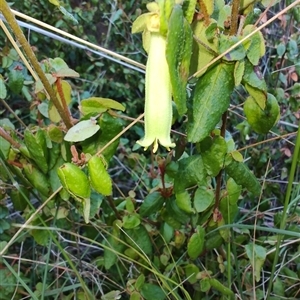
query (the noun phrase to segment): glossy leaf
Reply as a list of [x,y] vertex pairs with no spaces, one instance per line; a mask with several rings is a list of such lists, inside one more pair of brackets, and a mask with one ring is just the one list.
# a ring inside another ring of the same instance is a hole
[[243,78],[242,83],[244,84],[248,84],[253,87],[261,90],[265,92],[267,92],[267,88],[266,83],[261,72],[260,71],[259,67],[253,66],[246,58],[245,61],[245,69]]
[[201,254],[204,248],[205,236],[205,231],[203,227],[199,226],[197,226],[196,231],[197,232],[193,233],[187,245],[187,251],[190,258],[194,260],[195,259]]
[[141,217],[147,217],[154,213],[157,213],[162,207],[165,201],[164,200],[164,199],[159,192],[154,192],[149,194],[145,197],[145,198],[141,206],[140,205],[139,213]]
[[263,111],[252,96],[248,97],[244,104],[244,112],[247,118],[247,120],[251,127],[258,133],[264,134],[268,133],[271,128],[275,125],[280,116],[280,109],[278,103],[276,99],[273,95],[268,93],[267,98],[266,106]]
[[88,169],[89,177],[92,187],[99,193],[107,196],[112,194],[112,181],[107,171],[101,158],[96,156],[93,156],[88,162]]
[[190,214],[183,210],[179,208],[179,207],[177,204],[175,199],[173,198],[171,198],[166,201],[166,210],[167,210],[169,215],[177,221],[183,224],[187,223],[190,219]]
[[91,118],[91,119],[78,122],[77,124],[70,128],[64,138],[65,141],[74,142],[83,141],[94,135],[100,128],[100,127],[95,119]]
[[202,157],[199,155],[194,155],[187,158],[184,158],[179,161],[179,166],[178,168],[179,172],[177,172],[174,182],[174,190],[176,194],[182,192],[185,188],[190,187],[197,184],[201,185],[205,184],[207,174],[204,165]]
[[252,193],[257,196],[260,194],[261,187],[255,176],[250,171],[247,166],[243,163],[239,162],[233,160],[230,164],[225,167],[225,170],[228,175],[233,178],[235,182],[239,185],[241,185],[244,187]]
[[[224,163],[224,159],[227,152],[227,146],[226,142],[224,138],[220,136],[218,136],[212,139],[212,143],[210,147],[205,149],[202,153],[203,162],[205,167],[208,174],[212,176],[216,176],[220,171],[222,168]],[[202,142],[201,144],[201,150],[202,148]]]
[[198,142],[203,140],[213,130],[220,120],[223,113],[228,109],[230,102],[230,96],[234,87],[234,78],[233,74],[235,65],[231,64],[220,63],[204,74],[198,81],[194,89],[192,99],[192,106],[189,110],[188,114],[189,118],[188,129],[188,141],[193,142]]
[[30,155],[42,172],[46,174],[48,170],[48,149],[47,149],[45,133],[40,129],[38,129],[35,135],[28,129],[26,129],[24,133],[24,142],[30,154]]
[[116,101],[108,98],[93,97],[82,100],[80,103],[80,110],[83,115],[93,114],[98,115],[96,114],[102,113],[108,110],[108,109],[112,109],[124,111],[126,109],[123,105]]
[[188,213],[194,213],[194,209],[192,207],[191,197],[189,193],[186,191],[182,191],[184,192],[178,193],[176,195],[176,203],[179,208],[180,209]]
[[[265,42],[263,36],[261,32],[258,32],[253,35],[252,35],[250,39],[251,43],[248,49],[247,50],[247,57],[251,63],[251,64],[255,66],[259,64],[259,60],[265,53]],[[243,36],[246,36],[255,30],[257,28],[253,25],[248,25],[244,27],[243,32]]]
[[189,66],[191,54],[193,37],[192,32],[190,26],[183,16],[183,12],[180,5],[175,5],[172,11],[169,22],[169,26],[167,38],[167,44],[166,53],[167,61],[169,66],[170,74],[173,96],[179,115],[181,115],[185,113],[187,109],[186,104],[186,86],[189,73]]
[[235,64],[234,73],[234,77],[235,85],[236,87],[240,85],[244,74],[245,67],[245,63],[242,59],[242,61],[237,61]]
[[194,198],[194,206],[197,212],[202,212],[206,210],[212,205],[215,195],[214,196],[214,191],[205,187],[198,187],[195,193]]
[[245,87],[250,96],[252,97],[262,110],[264,110],[266,105],[267,97],[267,93],[259,89],[252,87],[251,85],[245,84]]

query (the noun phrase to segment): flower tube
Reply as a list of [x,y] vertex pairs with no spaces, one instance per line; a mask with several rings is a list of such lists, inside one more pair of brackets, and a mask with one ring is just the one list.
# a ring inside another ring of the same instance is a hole
[[153,152],[155,153],[158,148],[158,143],[170,150],[170,147],[175,147],[175,143],[171,142],[170,134],[172,119],[172,96],[169,69],[166,58],[166,38],[158,32],[150,32],[150,36],[148,54],[148,58],[146,66],[145,89],[145,135],[143,139],[136,142],[146,149],[153,143]]

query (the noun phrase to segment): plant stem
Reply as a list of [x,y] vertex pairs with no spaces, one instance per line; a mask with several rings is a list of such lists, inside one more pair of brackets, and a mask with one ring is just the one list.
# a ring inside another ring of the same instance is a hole
[[15,18],[10,9],[6,1],[4,0],[0,0],[0,10],[3,15],[7,21],[9,25],[13,31],[20,44],[23,48],[26,55],[28,59],[32,65],[39,78],[43,84],[46,91],[49,95],[51,100],[56,108],[67,128],[71,128],[72,124],[70,114],[65,114],[65,113],[54,91],[46,77],[35,55],[25,37]]
[[112,196],[108,196],[105,198],[107,198],[110,205],[110,206],[114,212],[116,217],[121,220],[122,219],[116,207],[113,199]]
[[[222,169],[217,176],[216,179],[217,185],[216,183],[215,201],[214,209],[218,208],[220,203],[220,195],[222,179]],[[221,131],[220,133],[222,137],[225,137],[226,130],[227,112],[227,110],[222,116],[222,122]]]
[[233,0],[232,6],[231,19],[230,33],[229,33],[231,36],[236,34],[237,32],[238,26],[239,8],[240,4],[240,0]]
[[[289,204],[292,191],[295,174],[297,168],[300,151],[300,121],[299,124],[299,128],[297,134],[295,146],[292,161],[288,182],[285,198],[283,210],[281,218],[280,226],[280,230],[284,229],[286,225],[287,216],[287,212]],[[267,295],[266,299],[268,299],[270,295],[273,283],[273,281],[275,273],[275,269],[279,258],[279,254],[280,246],[284,236],[280,233],[277,237],[276,249],[270,277],[268,286]]]
[[12,146],[18,149],[22,146],[12,138],[1,126],[0,128],[0,136],[10,143]]

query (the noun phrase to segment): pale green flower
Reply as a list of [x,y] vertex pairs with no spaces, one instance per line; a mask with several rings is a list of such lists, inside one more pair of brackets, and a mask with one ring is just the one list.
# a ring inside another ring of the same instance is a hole
[[150,36],[148,52],[148,58],[146,67],[145,88],[145,115],[144,119],[145,123],[145,135],[143,139],[136,142],[146,149],[154,142],[153,151],[154,153],[158,150],[158,143],[170,150],[171,147],[175,147],[175,143],[172,143],[170,136],[172,117],[172,99],[169,69],[166,58],[166,38],[162,36],[159,32],[150,32]]

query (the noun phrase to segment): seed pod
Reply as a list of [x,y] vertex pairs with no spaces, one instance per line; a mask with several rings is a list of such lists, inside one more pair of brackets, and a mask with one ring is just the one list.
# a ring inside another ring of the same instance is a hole
[[71,163],[64,163],[59,169],[58,167],[57,173],[60,180],[63,186],[75,199],[76,200],[82,203],[84,199],[86,199],[90,197],[90,187],[88,179],[86,174],[77,166]]
[[88,162],[88,168],[90,181],[93,188],[99,193],[105,195],[111,195],[112,193],[112,182],[110,177],[103,163],[102,159],[96,156],[93,156]]

